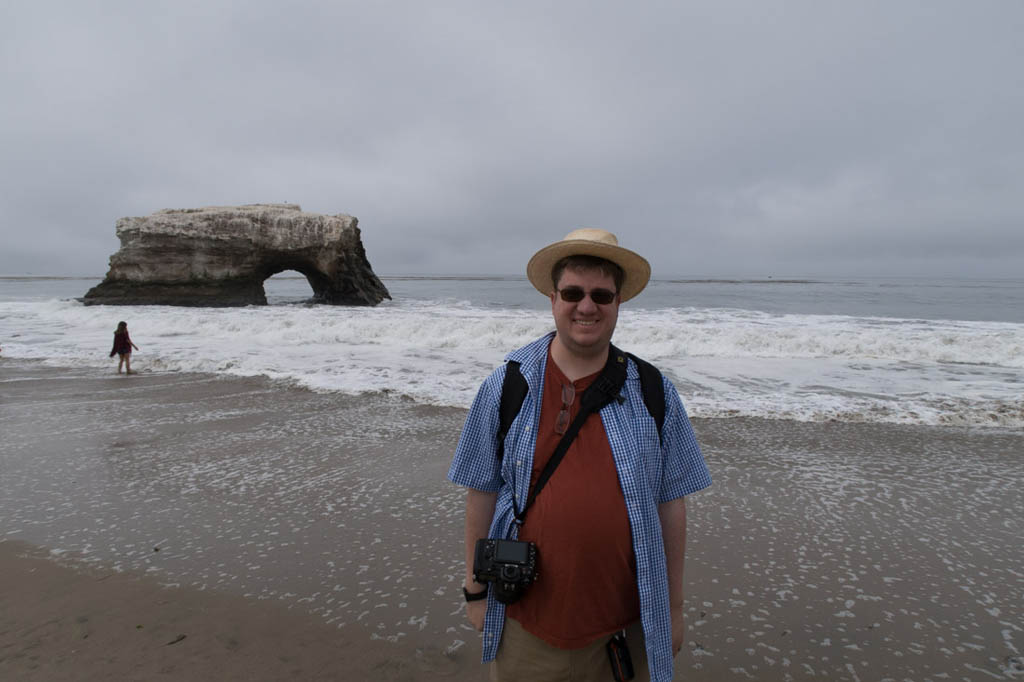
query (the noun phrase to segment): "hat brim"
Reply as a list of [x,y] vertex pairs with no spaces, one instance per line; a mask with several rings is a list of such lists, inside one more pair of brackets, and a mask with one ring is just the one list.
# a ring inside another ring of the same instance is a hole
[[555,289],[551,278],[551,270],[558,261],[568,256],[583,255],[599,257],[615,263],[624,270],[625,277],[620,291],[621,301],[626,301],[636,296],[645,288],[650,278],[650,265],[646,259],[634,252],[619,246],[588,240],[564,240],[552,244],[539,250],[530,260],[527,266],[527,275],[529,280],[538,291],[548,297]]

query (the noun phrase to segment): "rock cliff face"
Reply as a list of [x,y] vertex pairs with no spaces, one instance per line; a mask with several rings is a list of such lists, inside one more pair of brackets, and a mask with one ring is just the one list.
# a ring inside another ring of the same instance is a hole
[[265,305],[266,301],[263,281],[280,271],[295,270],[306,276],[313,290],[314,302],[345,305],[375,305],[391,297],[368,263],[355,217],[345,215],[329,216],[303,212],[299,206],[284,204],[257,204],[243,206],[161,210],[148,217],[125,217],[117,221],[116,232],[122,246],[110,259],[110,270],[102,283],[88,291],[82,301],[86,304],[224,306]]

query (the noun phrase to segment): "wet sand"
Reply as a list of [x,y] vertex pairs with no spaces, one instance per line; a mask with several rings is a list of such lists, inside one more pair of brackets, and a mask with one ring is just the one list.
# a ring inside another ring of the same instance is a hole
[[[461,596],[462,491],[443,481],[465,411],[422,406],[382,394],[357,398],[311,392],[258,379],[144,373],[130,377],[87,370],[60,370],[2,358],[0,375],[0,679],[484,679],[477,635],[463,622]],[[716,483],[690,500],[687,645],[675,664],[679,679],[864,680],[1024,679],[1024,473],[1024,434],[987,430],[730,419],[694,421]]]
[[166,588],[160,580],[105,570],[97,566],[71,568],[57,564],[45,551],[18,542],[0,542],[0,679],[51,682],[90,680],[453,680],[457,665],[422,648],[397,658],[392,644],[345,634],[300,610],[211,590]]

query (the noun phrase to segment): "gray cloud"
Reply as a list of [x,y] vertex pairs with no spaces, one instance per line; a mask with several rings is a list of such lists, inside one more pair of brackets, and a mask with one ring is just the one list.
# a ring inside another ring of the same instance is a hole
[[170,207],[288,201],[320,213],[349,213],[359,217],[371,262],[381,274],[471,272],[520,273],[533,250],[580,225],[606,227],[652,260],[656,276],[825,275],[1019,276],[1024,270],[1024,143],[1018,131],[1024,108],[1019,81],[1024,5],[1008,1],[959,2],[617,3],[276,3],[257,1],[202,3],[38,2],[0,10],[0,80],[6,103],[0,111],[1,274],[102,274],[116,245],[114,220]]

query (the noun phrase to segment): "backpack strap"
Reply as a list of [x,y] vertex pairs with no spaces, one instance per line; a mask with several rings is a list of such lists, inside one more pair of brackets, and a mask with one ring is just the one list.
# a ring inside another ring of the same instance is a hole
[[529,494],[525,504],[520,511],[514,497],[513,502],[513,510],[515,522],[521,525],[528,510],[547,483],[562,460],[584,423],[591,414],[598,412],[606,405],[614,400],[620,399],[620,392],[626,380],[626,356],[612,345],[605,366],[601,374],[583,393],[580,402],[580,410],[561,439]]
[[[506,365],[506,372],[503,382],[499,410],[499,427],[497,433],[497,456],[499,463],[503,460],[505,438],[524,401],[528,391],[528,385],[520,370],[520,362],[508,361]],[[637,366],[641,383],[643,401],[649,413],[655,421],[660,441],[666,412],[664,389],[661,373],[655,366],[631,353],[625,353]]]
[[497,433],[497,458],[500,465],[503,458],[504,450],[504,441],[512,423],[520,410],[528,391],[528,385],[520,370],[520,363],[515,361],[507,361],[506,366],[506,373],[503,381],[501,397],[499,407],[499,427]]
[[642,396],[646,407],[656,424],[660,443],[662,436],[662,431],[665,418],[665,401],[664,386],[661,373],[654,365],[630,353],[626,354],[636,363],[641,381]]

